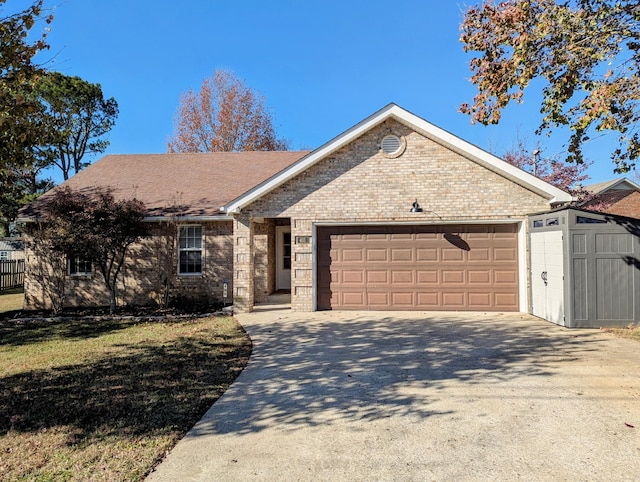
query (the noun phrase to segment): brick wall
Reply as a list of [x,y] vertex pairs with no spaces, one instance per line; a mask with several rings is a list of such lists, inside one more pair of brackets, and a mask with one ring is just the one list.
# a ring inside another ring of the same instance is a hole
[[640,192],[636,191],[633,191],[618,201],[607,207],[604,211],[611,214],[635,218],[640,218]]
[[[139,242],[131,246],[122,273],[122,281],[118,285],[120,303],[127,305],[148,305],[162,302],[162,293],[166,282],[170,282],[169,297],[172,301],[190,304],[212,304],[224,301],[223,296],[223,281],[228,280],[228,300],[231,304],[233,291],[233,223],[230,221],[200,223],[204,233],[203,258],[203,271],[202,275],[175,276],[177,269],[177,250],[171,247],[170,233],[175,233],[176,225],[155,223],[151,225],[149,235]],[[108,306],[108,295],[101,275],[94,266],[94,273],[90,276],[67,276],[65,286],[66,299],[65,306]],[[30,309],[50,308],[50,304],[36,275],[40,267],[32,252],[28,252],[25,279],[25,308]]]
[[[290,217],[292,226],[292,309],[300,311],[313,310],[313,257],[311,240],[314,222],[387,222],[436,223],[444,221],[503,220],[507,219],[522,220],[526,214],[549,209],[549,203],[537,194],[495,173],[394,121],[388,120],[244,209],[243,218],[250,216],[269,217]],[[401,156],[393,158],[384,154],[379,148],[380,139],[389,133],[404,137],[407,149]],[[417,199],[424,213],[410,213],[411,204]]]

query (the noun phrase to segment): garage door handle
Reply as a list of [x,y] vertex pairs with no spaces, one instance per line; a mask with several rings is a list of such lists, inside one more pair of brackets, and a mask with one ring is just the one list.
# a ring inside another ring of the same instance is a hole
[[541,274],[541,277],[546,287],[547,285],[547,271],[543,271]]

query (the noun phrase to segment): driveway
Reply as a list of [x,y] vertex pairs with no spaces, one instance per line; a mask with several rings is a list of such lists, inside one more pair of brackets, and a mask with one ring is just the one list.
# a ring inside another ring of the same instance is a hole
[[456,480],[636,480],[640,471],[640,344],[595,330],[569,330],[523,314],[359,312],[296,313],[274,310],[237,316],[254,341],[254,351],[248,366],[232,386],[149,477],[149,481],[272,480],[290,481]]

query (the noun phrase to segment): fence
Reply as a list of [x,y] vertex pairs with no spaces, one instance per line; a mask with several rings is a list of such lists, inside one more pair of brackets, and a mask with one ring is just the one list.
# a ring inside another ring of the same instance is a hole
[[22,287],[24,283],[25,260],[21,259],[16,260],[0,260],[0,291]]

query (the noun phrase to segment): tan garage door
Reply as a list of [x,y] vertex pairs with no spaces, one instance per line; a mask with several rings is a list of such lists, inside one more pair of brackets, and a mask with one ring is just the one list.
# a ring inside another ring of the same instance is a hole
[[376,310],[474,310],[519,311],[518,282],[517,226],[509,224],[493,225],[391,226],[341,226],[319,227],[317,231],[317,306],[318,310],[335,309]]

